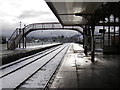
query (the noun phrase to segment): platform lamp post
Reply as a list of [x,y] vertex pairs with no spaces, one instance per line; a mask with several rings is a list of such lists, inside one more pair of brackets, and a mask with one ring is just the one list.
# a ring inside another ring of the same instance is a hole
[[21,34],[21,22],[20,20],[20,25],[19,34]]
[[25,30],[26,24],[24,24],[23,32],[24,44],[24,48],[26,48],[26,39]]
[[23,42],[22,40],[23,44],[23,48],[25,48],[25,33],[24,32],[26,25],[24,23],[24,28],[22,29],[23,35]]
[[20,30],[21,28],[21,20],[20,22]]
[[[21,34],[21,22],[20,20],[20,25],[19,34]],[[19,41],[19,48],[21,48],[21,41]]]

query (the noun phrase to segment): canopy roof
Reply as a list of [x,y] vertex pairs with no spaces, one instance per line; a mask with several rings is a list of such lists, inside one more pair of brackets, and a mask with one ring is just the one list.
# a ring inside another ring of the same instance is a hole
[[86,15],[93,14],[95,10],[99,8],[103,3],[101,2],[68,2],[68,0],[64,0],[64,2],[56,2],[48,0],[46,0],[46,2],[56,16],[62,25],[66,26],[73,25],[85,25],[88,21],[88,19],[87,19],[81,15],[82,16],[78,16],[75,14],[82,14]]

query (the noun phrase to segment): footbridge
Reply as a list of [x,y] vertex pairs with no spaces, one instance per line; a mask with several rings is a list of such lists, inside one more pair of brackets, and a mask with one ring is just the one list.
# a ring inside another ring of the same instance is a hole
[[16,29],[8,40],[7,45],[7,49],[9,50],[13,50],[18,47],[18,46],[22,39],[23,45],[24,48],[25,46],[25,37],[31,32],[37,30],[74,30],[80,32],[82,35],[83,33],[83,32],[80,27],[81,26],[62,26],[60,23],[56,22],[52,22],[48,23],[36,23],[30,24],[26,26],[23,28],[16,28]]

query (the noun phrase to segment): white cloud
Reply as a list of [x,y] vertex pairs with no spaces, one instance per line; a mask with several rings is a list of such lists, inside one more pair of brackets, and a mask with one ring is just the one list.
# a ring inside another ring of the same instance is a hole
[[33,11],[29,10],[31,11],[24,11],[18,18],[22,19],[29,18],[36,18],[46,14],[48,15],[52,13],[44,11],[35,11],[31,10]]
[[55,22],[56,21],[57,23],[57,19],[47,5],[44,0],[0,0],[0,22],[2,25],[2,31],[7,34],[7,33],[11,32],[10,33],[14,30],[15,30],[15,28],[19,26],[19,22],[22,21],[22,24],[40,23],[41,22],[50,22],[48,21],[53,22],[51,21]]
[[[2,19],[7,21],[12,22],[14,18],[14,21],[16,17],[16,20],[16,21],[22,19],[24,21],[23,19],[24,19],[26,15],[26,19],[27,17],[28,15],[28,19],[30,15],[32,19],[34,18],[38,18],[36,17],[35,16],[36,13],[36,16],[43,14],[45,13],[43,12],[47,12],[53,17],[57,20],[51,11],[48,7],[44,0],[3,0],[1,1],[0,2],[0,12],[1,10],[0,15],[1,18],[2,16]],[[27,11],[29,13],[24,13]],[[20,17],[21,15],[21,18],[17,18],[18,17]],[[22,14],[23,16],[23,18],[22,18]]]

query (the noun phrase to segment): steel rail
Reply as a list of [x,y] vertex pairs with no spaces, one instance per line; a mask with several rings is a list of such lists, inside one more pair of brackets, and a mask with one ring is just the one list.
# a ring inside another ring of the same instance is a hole
[[61,59],[60,63],[58,65],[55,69],[53,73],[48,81],[45,85],[43,89],[41,90],[46,90],[47,87],[48,89],[48,85],[49,85],[51,80],[59,68],[62,62],[64,57],[65,57],[65,55],[67,52],[70,46],[69,46],[66,51],[64,55]]
[[[25,64],[20,67],[16,68],[18,69],[13,70],[10,72],[6,74],[1,76],[0,79],[16,71],[32,63],[45,56],[51,53],[52,52],[53,52],[59,48],[60,48],[60,46],[51,51],[50,52],[48,51],[49,52],[41,56],[36,59],[29,62],[30,63]],[[28,60],[26,59],[22,61]],[[15,64],[17,64],[16,62]],[[28,57],[28,59],[29,59],[29,58]],[[19,62],[18,61],[18,63],[19,63]]]
[[28,77],[18,85],[12,90],[16,90],[20,89],[21,85],[22,85],[29,79],[34,75],[40,70],[42,69],[40,68],[42,68],[47,64],[54,58],[64,49],[66,49],[64,48],[68,46],[64,46],[60,51],[53,56],[44,64],[34,72]]
[[11,66],[21,62],[31,58],[37,56],[46,52],[49,52],[47,51],[55,48],[56,47],[52,47],[52,48],[45,50],[41,52],[39,52],[35,54],[25,57],[23,58],[25,59],[19,60],[18,60],[9,64],[5,65],[0,67],[0,71],[1,70]]

